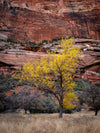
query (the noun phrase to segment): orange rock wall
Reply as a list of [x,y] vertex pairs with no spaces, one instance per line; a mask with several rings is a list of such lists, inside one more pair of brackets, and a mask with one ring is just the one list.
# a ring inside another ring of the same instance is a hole
[[90,1],[84,0],[1,0],[0,3],[0,38],[10,39],[14,41],[19,41],[23,42],[28,41],[34,41],[39,42],[43,40],[50,40],[54,38],[58,38],[63,36],[63,37],[67,35],[70,36],[86,37],[89,38],[100,39],[100,1],[98,0],[88,0]]

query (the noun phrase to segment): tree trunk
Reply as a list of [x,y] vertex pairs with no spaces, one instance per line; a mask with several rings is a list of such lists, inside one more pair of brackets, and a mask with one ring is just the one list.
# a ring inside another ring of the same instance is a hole
[[98,110],[96,108],[95,112],[95,116],[97,116]]
[[25,114],[27,114],[27,110],[25,110]]
[[59,103],[59,112],[60,110],[59,114],[59,118],[62,118],[63,116],[63,95],[61,95]]
[[63,116],[63,107],[61,103],[60,106],[59,118],[62,118]]
[[59,117],[60,118],[64,117],[63,116],[63,93],[62,82],[63,84],[62,72],[60,74],[60,81],[61,91],[59,103],[60,108]]

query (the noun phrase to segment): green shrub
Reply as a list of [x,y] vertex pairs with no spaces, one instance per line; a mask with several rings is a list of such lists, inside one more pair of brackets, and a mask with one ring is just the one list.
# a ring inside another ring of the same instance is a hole
[[56,39],[52,39],[52,42],[57,41],[59,40],[55,38]]
[[81,91],[84,86],[85,85],[81,82],[74,82],[76,83],[76,87],[73,89],[76,91]]
[[48,44],[48,41],[46,40],[42,40],[42,43],[44,43]]
[[42,43],[38,43],[37,45],[40,46],[42,46]]
[[52,43],[51,39],[50,41],[49,39],[49,43]]
[[37,45],[37,43],[35,42],[29,42],[29,46],[33,47]]
[[12,75],[9,75],[5,76],[4,73],[1,73],[0,76],[0,91],[5,92],[11,89],[15,89],[13,88],[17,86],[17,84],[18,80],[15,80],[15,79],[10,76]]
[[74,109],[63,109],[63,113],[67,113],[70,114],[75,112]]
[[42,103],[42,110],[40,110],[44,113],[53,113],[57,112],[56,103],[49,97],[45,97],[41,99]]
[[55,45],[58,45],[58,43],[55,43]]

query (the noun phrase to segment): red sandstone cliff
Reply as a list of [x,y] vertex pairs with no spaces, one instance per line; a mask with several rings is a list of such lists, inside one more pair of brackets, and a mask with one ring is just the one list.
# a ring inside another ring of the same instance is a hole
[[[85,71],[83,73],[83,78],[89,78],[91,81],[100,82],[100,42],[98,42],[100,39],[100,0],[0,0],[0,40],[8,40],[24,42],[29,41],[33,41],[40,42],[43,40],[50,40],[54,38],[58,38],[66,36],[76,36],[80,38],[89,38],[98,39],[98,41],[88,40],[90,39],[80,41],[81,45],[81,47],[84,47],[84,52],[85,56],[80,60],[80,69]],[[11,72],[12,71],[23,64],[24,62],[29,60],[32,61],[34,57],[35,58],[42,55],[39,53],[35,55],[18,55],[6,54],[0,53],[0,71],[3,71],[2,70]],[[0,45],[3,45],[4,42],[0,41]],[[2,49],[4,48],[0,48],[0,50]]]
[[[24,46],[20,46],[20,44],[16,44],[12,45],[12,43],[0,41],[0,50],[1,48],[0,57],[0,73],[3,72],[6,74],[15,72],[15,70],[16,70],[22,66],[23,64],[29,62],[27,61],[34,62],[34,60],[39,60],[41,56],[47,56],[47,54],[45,53],[47,49],[48,46],[51,51],[57,49],[59,49],[61,48],[60,45],[57,45],[57,42],[54,42],[46,44],[42,44],[42,48],[37,46],[32,49],[30,49],[34,51],[26,51],[29,50],[26,46],[25,49],[27,50],[21,50],[24,49]],[[75,39],[75,45],[76,47],[80,46],[80,47],[83,51],[84,54],[83,55],[79,57],[79,64],[77,70],[77,72],[81,74],[83,79],[84,78],[87,79],[93,82],[100,82],[100,40],[86,39]],[[79,80],[80,76],[79,75],[75,75],[76,80],[78,78]],[[9,44],[9,48],[8,46]]]
[[69,36],[74,36],[92,38],[96,39],[100,39],[100,1],[98,0],[88,0],[90,1],[84,0],[1,0],[0,3],[0,38],[6,39],[10,39],[14,41],[35,41],[39,42],[42,40],[50,40],[54,38],[57,38],[68,35]]

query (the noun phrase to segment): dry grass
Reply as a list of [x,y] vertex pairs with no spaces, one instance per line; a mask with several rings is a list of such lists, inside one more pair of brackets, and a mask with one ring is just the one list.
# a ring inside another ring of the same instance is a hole
[[99,116],[94,116],[94,113],[88,112],[79,112],[81,113],[69,114],[64,114],[64,115],[63,119],[59,119],[58,116],[58,114],[36,114],[32,115],[28,114],[29,115],[19,114],[0,114],[0,133],[100,133],[100,114],[97,115]]

